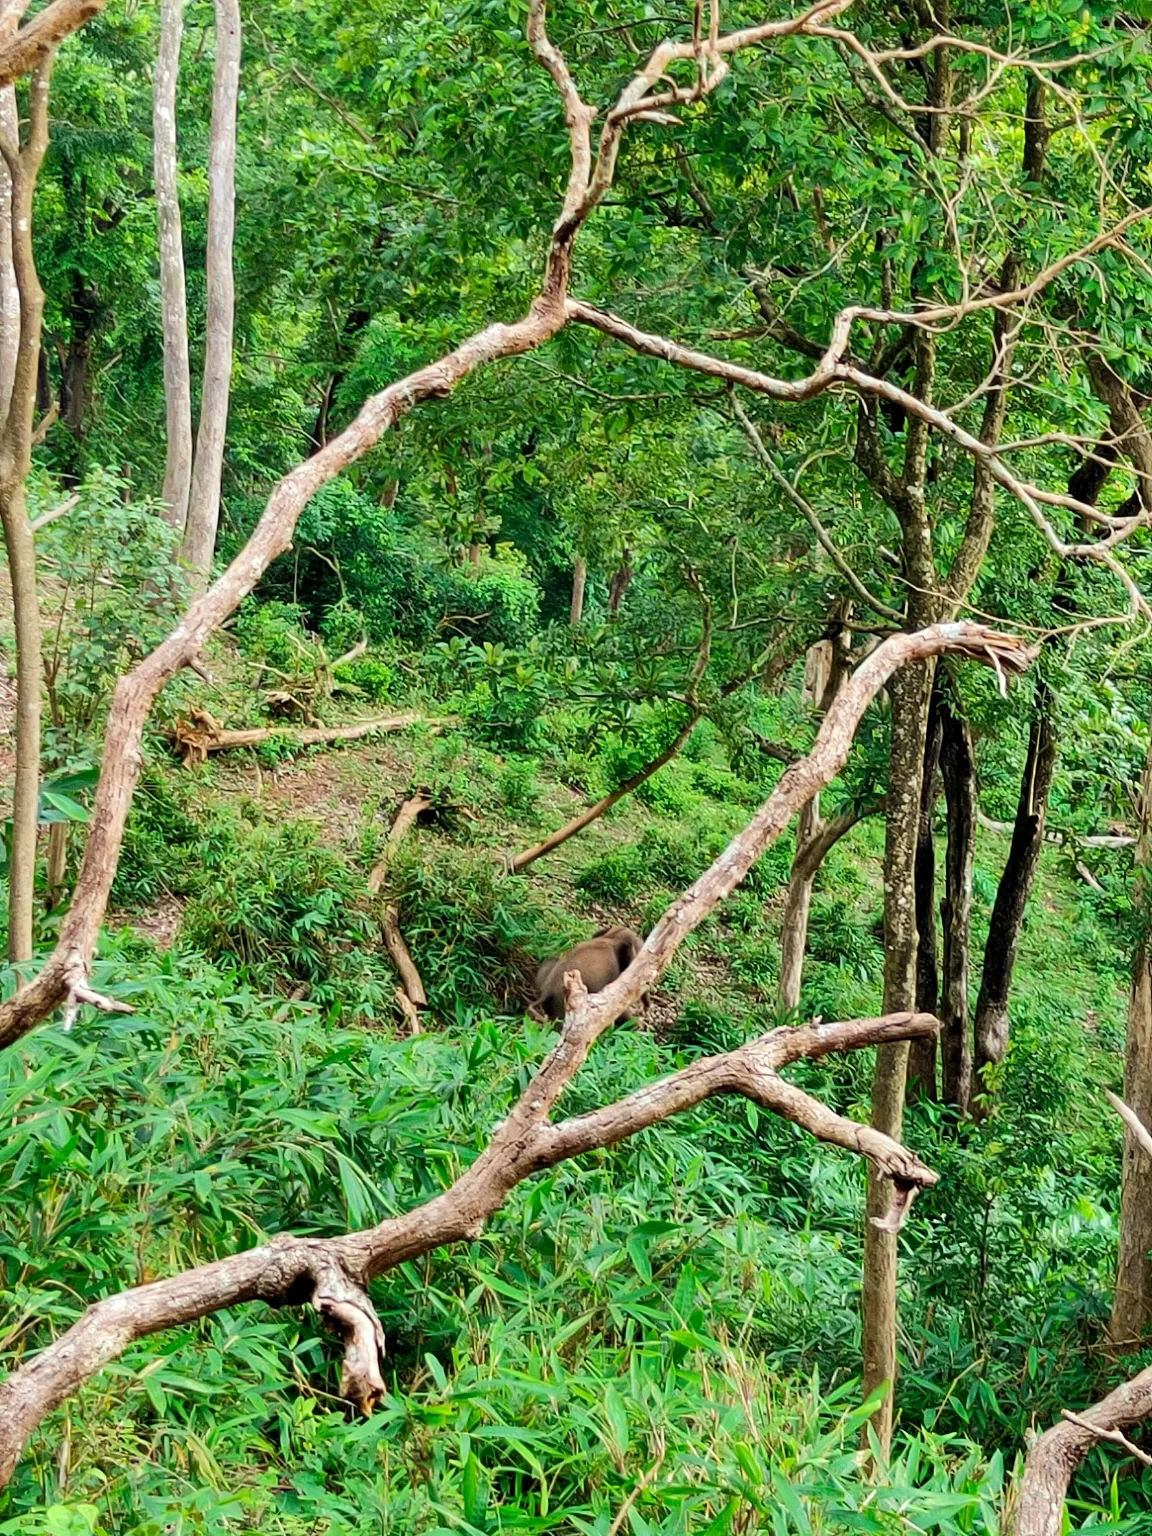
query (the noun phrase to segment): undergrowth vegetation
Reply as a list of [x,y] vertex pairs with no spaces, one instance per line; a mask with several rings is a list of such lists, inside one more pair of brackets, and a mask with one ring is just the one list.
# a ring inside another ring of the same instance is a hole
[[[857,1449],[866,1416],[855,1371],[863,1183],[856,1162],[739,1100],[718,1102],[519,1187],[482,1240],[393,1272],[373,1287],[389,1343],[389,1399],[371,1420],[353,1421],[335,1397],[336,1348],[305,1315],[242,1308],[136,1347],[50,1422],[22,1466],[7,1502],[19,1532],[212,1533],[607,1531],[623,1505],[636,1532],[1001,1532],[1009,1477],[1027,1432],[1108,1383],[1092,1347],[1107,1307],[1115,1242],[1117,1134],[1087,1084],[1115,1084],[1122,1038],[1123,970],[1108,894],[1073,885],[1054,851],[1030,926],[998,1112],[957,1132],[937,1105],[912,1105],[906,1138],[943,1176],[917,1204],[904,1241],[906,1370],[897,1450],[878,1485],[861,1480]],[[781,770],[771,762],[739,774],[713,732],[639,797],[525,877],[504,874],[499,852],[552,818],[563,803],[564,730],[543,751],[494,753],[485,730],[426,735],[350,751],[175,769],[156,756],[138,793],[114,895],[129,923],[169,900],[181,909],[175,943],[161,952],[127,926],[107,940],[96,980],[137,1012],[40,1033],[0,1061],[1,1257],[8,1279],[0,1342],[14,1360],[74,1318],[91,1295],[241,1249],[279,1231],[324,1234],[370,1224],[436,1194],[481,1150],[550,1037],[524,1016],[536,960],[575,940],[604,915],[646,922],[713,857]],[[779,901],[792,853],[786,838],[694,939],[664,982],[662,1023],[617,1025],[564,1098],[565,1113],[591,1108],[706,1051],[729,1048],[773,1023]],[[803,1011],[842,1018],[876,1009],[882,961],[877,925],[881,828],[864,822],[827,862],[814,903]],[[390,971],[364,884],[394,807],[420,785],[432,809],[388,864],[384,885],[429,988],[431,1032],[397,1037]],[[838,1111],[866,1115],[871,1053],[800,1064],[792,1076]],[[1097,1456],[1077,1485],[1082,1513],[1117,1518],[1145,1495],[1129,1478],[1122,1495]],[[267,661],[282,609],[237,636]],[[609,735],[588,772],[597,785],[620,772],[619,743]],[[977,921],[986,923],[994,881],[977,879]],[[328,822],[326,808],[353,802],[359,815]],[[982,873],[1001,855],[991,837],[981,846]]]

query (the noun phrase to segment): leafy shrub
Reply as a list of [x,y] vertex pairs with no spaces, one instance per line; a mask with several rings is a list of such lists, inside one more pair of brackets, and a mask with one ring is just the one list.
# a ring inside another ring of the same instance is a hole
[[[994,1531],[1004,1467],[960,1439],[912,1431],[898,1441],[887,1480],[860,1477],[857,1447],[863,1413],[854,1381],[833,1386],[801,1342],[823,1335],[830,1353],[853,1349],[850,1291],[857,1257],[823,1234],[805,1231],[808,1202],[825,1185],[849,1233],[858,1213],[843,1179],[813,1175],[811,1145],[789,1126],[736,1105],[709,1104],[678,1122],[522,1185],[482,1241],[438,1252],[375,1283],[373,1294],[389,1339],[389,1396],[371,1420],[352,1419],[332,1404],[339,1354],[305,1311],[244,1306],[130,1348],[121,1364],[70,1405],[69,1523],[42,1503],[58,1489],[53,1436],[36,1438],[0,1510],[13,1535],[86,1536],[100,1525],[119,1536],[256,1529],[280,1536],[444,1529],[467,1520],[472,1529],[603,1530],[652,1462],[651,1437],[659,1433],[670,1472],[650,1478],[635,1502],[641,1531],[737,1529],[796,1499],[825,1536],[884,1536],[906,1525],[909,1506],[943,1536]],[[251,1246],[254,1232],[331,1233],[377,1221],[435,1195],[476,1152],[553,1036],[473,1017],[465,1038],[400,1040],[332,1026],[306,1009],[286,1012],[202,960],[186,956],[143,970],[134,1017],[92,1020],[68,1036],[42,1034],[0,1060],[0,1159],[21,1166],[20,1184],[0,1188],[0,1265],[8,1282],[4,1366],[63,1329],[81,1313],[95,1273],[123,1284],[125,1253],[141,1275],[162,1274]],[[641,1032],[615,1031],[598,1046],[571,1095],[574,1113],[660,1074],[660,1049]],[[67,1214],[69,1241],[39,1215],[54,1201]],[[93,979],[105,990],[124,957],[111,952]],[[55,1284],[32,1293],[21,1276],[29,1262]]]
[[395,669],[376,656],[365,656],[353,662],[346,663],[338,669],[338,682],[350,684],[368,699],[374,702],[383,702],[393,698],[396,685]]
[[[336,979],[357,973],[361,984],[350,1000],[353,1013],[371,1010],[382,1002],[390,975],[386,960],[378,956],[379,936],[367,913],[359,907],[357,881],[336,854],[319,844],[314,827],[298,822],[238,827],[223,816],[201,846],[204,871],[195,895],[186,908],[183,929],[185,940],[213,958],[231,958],[269,987],[291,981],[308,983],[318,997],[337,1001]],[[347,956],[366,952],[377,960],[368,970]],[[371,985],[373,970],[379,985]]]
[[647,886],[649,877],[639,849],[635,844],[613,847],[579,870],[574,877],[576,887],[593,900],[610,905],[629,903]]
[[638,800],[650,808],[669,815],[683,816],[700,800],[696,784],[696,771],[691,764],[673,760],[636,788],[635,794]]
[[233,625],[233,631],[242,652],[251,660],[287,672],[294,672],[299,666],[302,654],[311,659],[316,655],[316,640],[306,629],[304,608],[299,604],[249,597],[239,607]]
[[524,818],[533,818],[538,808],[541,796],[541,787],[538,776],[538,763],[535,759],[522,757],[510,757],[501,765],[497,782],[497,790],[501,803],[508,812]]
[[131,908],[144,905],[164,894],[187,895],[192,888],[201,865],[196,853],[205,830],[193,810],[191,785],[187,777],[179,780],[152,764],[144,767],[134,796],[125,831],[121,855],[111,893],[113,902]]
[[[177,560],[176,534],[160,515],[156,502],[125,499],[125,481],[106,469],[95,469],[78,488],[79,505],[37,533],[37,551],[41,566],[57,578],[41,585],[41,607],[45,637],[44,672],[51,719],[45,731],[45,764],[57,767],[82,754],[98,732],[116,679],[160,643],[185,605],[188,590]],[[58,498],[52,486],[33,485],[30,506],[33,515]],[[167,708],[178,702],[186,684],[179,681],[166,695]]]
[[850,970],[863,981],[871,980],[882,971],[883,955],[873,936],[859,920],[844,898],[818,894],[813,897],[809,922],[809,951],[813,959]]
[[489,856],[443,847],[427,850],[420,861],[410,849],[401,853],[389,872],[388,892],[398,902],[402,930],[425,984],[433,1011],[452,1019],[460,1008],[499,1008],[519,1013],[530,995],[538,960],[556,953],[581,936],[574,920],[549,912],[524,878],[504,876]]

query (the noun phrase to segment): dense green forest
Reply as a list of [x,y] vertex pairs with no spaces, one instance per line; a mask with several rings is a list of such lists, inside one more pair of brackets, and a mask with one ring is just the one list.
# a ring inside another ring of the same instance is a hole
[[552,1531],[560,1536],[1043,1536],[1152,1530],[1152,574],[1152,6],[1145,0],[685,0],[422,0],[0,0],[0,877],[0,1532],[13,1536],[392,1536]]

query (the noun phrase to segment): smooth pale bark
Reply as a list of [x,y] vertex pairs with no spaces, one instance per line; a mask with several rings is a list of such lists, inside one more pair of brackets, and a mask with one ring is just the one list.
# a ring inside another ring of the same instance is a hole
[[582,621],[584,606],[587,569],[585,560],[578,556],[574,562],[572,589],[570,607],[570,625],[575,626]]
[[[12,233],[12,179],[6,161],[0,156],[0,420],[6,419],[11,399],[20,333],[20,297],[13,262]],[[15,87],[10,85],[0,88],[0,135],[14,146],[19,143],[19,123]],[[0,0],[0,44],[10,40],[31,0]]]
[[48,92],[54,53],[50,51],[31,82],[27,141],[23,148],[6,136],[1,144],[11,183],[11,230],[13,270],[20,297],[20,322],[9,404],[0,435],[0,512],[12,589],[17,674],[16,757],[9,873],[8,958],[17,964],[31,959],[33,948],[33,908],[38,827],[41,727],[42,653],[34,537],[27,510],[25,481],[30,468],[44,302],[32,249],[32,213],[35,184],[48,142]]
[[234,303],[233,245],[235,222],[235,167],[242,24],[237,0],[215,0],[216,48],[209,161],[209,201],[206,264],[207,298],[205,357],[200,412],[184,542],[182,552],[195,584],[202,590],[211,569],[219,518],[221,481],[233,357]]
[[977,796],[972,745],[966,721],[946,702],[942,707],[941,775],[946,802],[947,834],[945,894],[942,906],[942,1001],[940,1010],[941,1098],[964,1113],[969,1107],[972,1070],[968,994],[971,920]]
[[16,760],[10,853],[7,956],[14,964],[31,960],[34,946],[33,917],[38,828],[41,739],[41,697],[42,646],[34,541],[29,522],[23,474],[0,484],[0,513],[12,591],[16,661],[17,702],[15,722]]
[[166,420],[166,460],[162,495],[166,520],[182,532],[187,520],[193,461],[192,417],[186,287],[178,181],[176,108],[182,29],[183,0],[160,0],[158,49],[153,95],[154,171],[161,299]]
[[[788,1014],[799,1007],[814,881],[825,856],[840,838],[869,810],[839,818],[832,824],[825,823],[817,796],[806,806],[799,819],[796,846],[781,927],[781,948],[776,1003],[778,1014]],[[838,630],[809,648],[806,658],[803,691],[805,697],[823,716],[834,700],[851,667],[851,632],[844,626],[851,613],[851,602],[844,602],[837,611]]]
[[973,1095],[986,1093],[986,1068],[1003,1060],[1009,1040],[1009,998],[1018,945],[1031,888],[1042,849],[1048,796],[1054,770],[1057,750],[1050,717],[1051,702],[1043,685],[1039,686],[1011,843],[992,911],[974,1023],[974,1054]]
[[[1110,1344],[1118,1351],[1137,1349],[1152,1318],[1152,1264],[1148,1261],[1152,1243],[1152,1157],[1128,1128],[1124,1140],[1120,1225],[1116,1282],[1108,1332]],[[1138,838],[1134,855],[1133,896],[1140,927],[1133,960],[1125,1059],[1124,1100],[1145,1127],[1152,1127],[1152,945],[1148,942],[1151,907],[1149,882],[1152,877],[1152,745],[1150,741],[1141,787]]]
[[782,1015],[794,1012],[799,1006],[808,932],[811,902],[816,870],[809,871],[800,866],[801,855],[810,847],[823,826],[817,795],[802,811],[798,823],[796,852],[790,876],[781,928],[779,971],[776,1002],[777,1014]]
[[50,911],[60,904],[67,871],[68,823],[64,822],[54,822],[48,827],[47,850],[47,868],[46,877],[48,906]]
[[1152,1414],[1152,1367],[1115,1389],[1100,1402],[1075,1414],[1075,1421],[1067,1419],[1040,1435],[1028,1455],[1016,1505],[1013,1536],[1063,1536],[1066,1491],[1073,1472],[1102,1440],[1124,1441],[1123,1432],[1147,1421]]
[[[793,911],[794,889],[805,890],[810,894],[816,877],[825,858],[838,841],[862,820],[883,810],[884,802],[880,801],[865,807],[851,810],[831,819],[821,819],[819,831],[803,840],[802,848],[794,858],[781,934],[780,980],[777,993],[777,1012],[789,1012],[798,1007],[805,947],[803,941],[796,943],[792,936],[789,923],[789,913]],[[806,939],[807,904],[804,910]]]

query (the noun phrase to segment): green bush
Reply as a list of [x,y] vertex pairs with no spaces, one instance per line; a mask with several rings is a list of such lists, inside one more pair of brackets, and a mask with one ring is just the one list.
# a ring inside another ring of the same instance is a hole
[[373,920],[360,904],[360,881],[335,853],[319,843],[315,829],[302,822],[246,825],[221,816],[200,847],[204,868],[195,893],[184,911],[183,939],[214,959],[231,959],[268,987],[301,981],[310,987],[312,997],[356,1014],[392,1013],[388,1000],[394,983]]
[[525,878],[506,876],[489,856],[443,846],[426,849],[422,858],[405,849],[390,868],[387,891],[399,905],[401,927],[423,979],[433,1011],[443,1019],[455,1019],[460,1009],[489,1009],[519,1013],[532,995],[535,970],[541,959],[557,953],[581,936],[576,920],[547,908]]
[[394,668],[380,658],[373,656],[365,656],[353,662],[346,663],[338,669],[337,680],[340,684],[349,684],[368,699],[374,702],[384,702],[393,698],[396,686],[396,674]]
[[542,790],[538,774],[539,763],[533,758],[510,757],[500,767],[497,782],[497,791],[501,804],[512,815],[528,819],[534,818],[539,806]]
[[635,845],[612,847],[576,873],[574,880],[576,887],[594,901],[610,905],[628,904],[647,887],[649,879],[639,848]]

